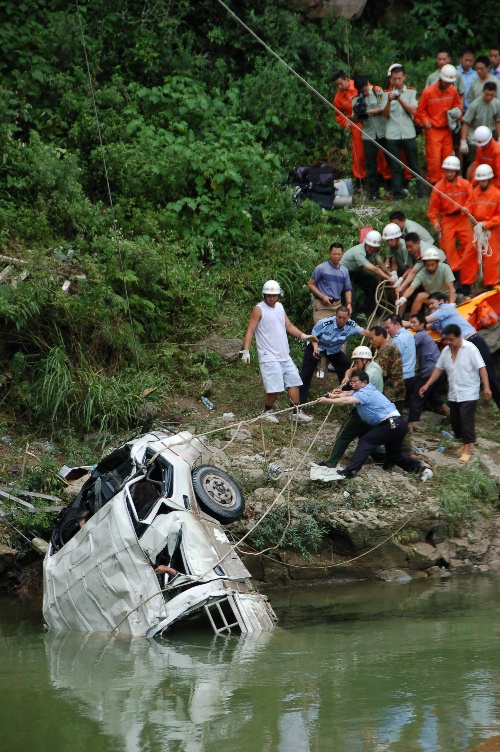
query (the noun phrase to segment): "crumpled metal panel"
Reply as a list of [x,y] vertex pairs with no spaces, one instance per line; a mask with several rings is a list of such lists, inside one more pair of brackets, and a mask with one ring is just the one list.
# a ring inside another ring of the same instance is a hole
[[143,635],[166,615],[164,599],[159,590],[158,580],[136,537],[123,496],[119,493],[112,503],[107,504],[58,552],[46,558],[44,570],[44,617],[48,626],[54,629],[72,629],[88,632],[110,632],[116,629],[118,634]]

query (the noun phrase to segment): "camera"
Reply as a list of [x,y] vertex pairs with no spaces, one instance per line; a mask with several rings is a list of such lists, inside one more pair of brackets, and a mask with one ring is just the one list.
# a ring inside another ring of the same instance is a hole
[[362,94],[360,94],[357,102],[353,107],[353,111],[356,115],[358,120],[362,122],[366,121],[369,117],[369,115],[367,112],[367,105],[366,100]]
[[398,99],[401,95],[401,91],[399,90],[393,90],[392,93],[394,98]]

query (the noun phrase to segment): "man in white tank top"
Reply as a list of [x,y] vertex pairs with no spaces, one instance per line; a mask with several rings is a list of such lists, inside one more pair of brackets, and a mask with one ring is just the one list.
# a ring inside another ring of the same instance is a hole
[[287,334],[311,342],[318,342],[314,335],[306,335],[291,323],[286,314],[283,305],[277,301],[281,291],[279,284],[274,280],[269,280],[264,284],[263,291],[264,301],[255,306],[250,317],[241,352],[243,364],[250,364],[249,348],[254,334],[256,340],[259,363],[266,395],[264,409],[260,417],[271,422],[279,422],[273,408],[279,393],[286,389],[291,402],[296,408],[289,418],[306,422],[313,419],[299,409],[299,387],[303,383],[290,354]]

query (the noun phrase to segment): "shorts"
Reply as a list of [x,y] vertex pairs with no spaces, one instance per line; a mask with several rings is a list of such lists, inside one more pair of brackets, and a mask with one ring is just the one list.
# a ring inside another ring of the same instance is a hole
[[260,363],[260,369],[265,391],[268,394],[278,393],[283,391],[289,387],[299,387],[303,383],[299,375],[298,369],[292,359],[290,357],[285,361],[272,361]]

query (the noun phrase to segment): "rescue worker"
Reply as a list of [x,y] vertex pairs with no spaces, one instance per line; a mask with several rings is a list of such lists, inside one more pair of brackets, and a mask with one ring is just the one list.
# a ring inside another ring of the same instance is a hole
[[[440,291],[448,293],[450,303],[454,303],[456,299],[456,292],[454,284],[455,279],[453,273],[448,264],[444,263],[440,261],[440,252],[435,248],[429,248],[422,255],[422,260],[424,264],[424,268],[418,271],[409,287],[406,279],[397,291],[400,295],[397,305],[400,310],[411,296],[418,288],[421,285],[424,291],[418,292],[411,307],[410,315],[417,313],[429,297],[430,293]],[[401,295],[402,291],[406,295]]]
[[[337,466],[351,442],[368,432],[371,426],[360,418],[358,413],[354,407],[348,417],[342,424],[337,435],[330,456],[326,461],[317,463],[318,465],[333,468]],[[355,370],[364,370],[369,376],[370,382],[379,392],[383,392],[384,384],[382,370],[379,364],[373,360],[373,355],[369,347],[359,346],[352,351],[353,367],[346,372],[342,385],[347,387]],[[375,462],[385,462],[385,453],[378,448],[371,455]],[[341,391],[334,390],[337,394]]]
[[492,355],[487,343],[476,330],[458,311],[455,306],[446,302],[443,294],[439,292],[430,294],[427,304],[430,314],[425,318],[429,329],[441,332],[450,324],[456,324],[459,328],[461,333],[461,337],[475,345],[481,354],[487,370],[488,378],[493,398],[497,406],[500,408],[500,381],[496,373]]
[[433,371],[439,357],[439,349],[436,343],[426,330],[426,322],[424,313],[420,312],[410,317],[410,328],[414,333],[417,359],[419,367],[418,375],[415,380],[409,403],[408,424],[409,431],[413,432],[414,423],[420,420],[426,400],[436,412],[442,412],[445,416],[449,416],[449,409],[440,394],[440,388],[442,382],[436,383],[426,392],[425,397],[421,397],[419,393],[420,389],[427,381]]
[[343,392],[329,393],[327,397],[321,397],[318,402],[336,405],[355,405],[360,418],[371,426],[370,430],[359,439],[357,447],[347,467],[337,471],[339,476],[346,478],[355,478],[373,450],[382,444],[385,448],[388,462],[395,464],[409,472],[417,472],[423,482],[433,477],[432,471],[421,461],[409,456],[402,451],[402,442],[408,432],[408,427],[395,406],[369,382],[369,377],[365,371],[355,370],[352,375],[350,383],[352,392]]
[[423,90],[414,119],[424,128],[425,138],[425,148],[427,167],[427,180],[434,185],[443,175],[441,166],[444,159],[453,152],[453,138],[448,121],[448,112],[457,106],[461,111],[461,101],[457,90],[453,84],[456,82],[457,72],[454,66],[447,64],[440,69],[439,80]]
[[[408,233],[405,237],[405,244],[407,252],[409,265],[402,276],[401,284],[405,280],[409,286],[418,272],[425,267],[422,258],[421,242],[417,233]],[[446,263],[446,255],[441,249],[437,249],[440,256],[439,260]]]
[[[486,290],[491,289],[499,283],[499,271],[498,267],[500,247],[500,191],[493,183],[494,172],[489,164],[482,164],[476,169],[474,177],[478,184],[474,189],[466,207],[470,216],[476,220],[484,230],[490,230],[489,247],[488,252],[482,256],[483,274],[483,283]],[[475,282],[479,268],[478,251],[473,244],[468,252],[464,254],[462,265],[462,294],[470,295],[472,286]]]
[[371,201],[378,201],[381,181],[377,171],[377,161],[379,150],[377,144],[385,147],[386,122],[381,113],[385,105],[386,95],[380,87],[371,85],[365,76],[356,76],[353,81],[358,94],[353,103],[353,122],[364,124],[362,136],[364,149],[367,178],[368,195]]
[[354,86],[354,82],[346,75],[344,71],[340,70],[333,74],[333,79],[334,85],[338,88],[332,104],[341,112],[335,112],[335,116],[337,123],[349,133],[351,137],[351,147],[352,173],[355,180],[355,184],[354,188],[355,192],[361,192],[362,188],[362,181],[366,176],[365,159],[361,128],[363,123],[358,123],[358,127],[353,127],[347,118],[352,119],[352,110],[353,100],[359,95]]
[[475,161],[469,168],[468,173],[468,177],[474,186],[476,184],[475,173],[479,165],[486,164],[490,166],[494,174],[493,185],[500,189],[500,143],[493,140],[490,128],[483,126],[479,126],[474,132],[474,140],[477,146]]
[[406,400],[408,401],[414,386],[416,361],[416,351],[415,338],[408,330],[404,328],[401,317],[395,314],[386,317],[384,322],[386,331],[391,338],[392,344],[398,348],[401,356],[403,368],[403,377],[405,386]]
[[467,111],[463,118],[461,131],[460,152],[467,160],[468,164],[475,161],[476,151],[476,144],[474,140],[473,134],[478,127],[483,126],[487,126],[491,131],[495,130],[497,136],[500,135],[500,100],[496,98],[497,87],[497,83],[491,81],[484,84],[482,95],[473,101]]
[[[420,176],[421,172],[419,163],[415,128],[413,118],[418,106],[416,91],[413,87],[407,87],[405,83],[406,77],[403,66],[393,65],[388,72],[390,88],[386,90],[387,100],[382,115],[387,119],[386,130],[386,149],[401,162],[401,152],[405,155],[408,167]],[[403,189],[403,167],[398,161],[389,159],[389,164],[391,175],[392,194],[395,200],[402,200],[405,196]],[[421,183],[417,178],[416,185],[418,197],[423,199],[423,189]]]
[[345,252],[340,262],[349,271],[351,282],[360,289],[367,293],[368,305],[373,308],[375,300],[375,291],[380,279],[391,281],[392,279],[380,255],[380,249],[382,241],[381,233],[372,229],[366,236],[364,242],[349,249]]
[[470,183],[459,175],[461,168],[460,160],[454,156],[449,156],[442,162],[445,177],[437,182],[431,195],[427,215],[436,232],[440,234],[439,245],[445,253],[458,285],[460,284],[460,271],[464,252],[472,248],[473,235],[469,219],[462,211],[472,194],[472,187]]
[[[440,74],[443,67],[452,63],[452,56],[450,51],[446,49],[443,49],[438,51],[436,58],[437,70],[428,76],[425,86],[428,87],[435,83],[439,80]],[[456,87],[461,99],[463,107],[466,90],[466,85],[457,67]]]
[[405,242],[402,238],[402,232],[399,226],[394,223],[389,223],[384,228],[382,234],[383,240],[387,243],[388,249],[386,254],[392,279],[396,284],[399,278],[403,275],[408,267],[412,266],[406,248]]
[[404,237],[409,233],[418,233],[420,239],[422,251],[429,247],[434,246],[435,242],[428,230],[418,223],[407,218],[403,211],[399,210],[395,210],[390,213],[388,222],[397,224],[400,228]]
[[263,287],[263,301],[253,308],[243,343],[243,348],[240,352],[243,364],[248,365],[250,361],[249,347],[255,333],[260,369],[266,394],[264,408],[261,414],[262,419],[275,423],[279,422],[273,410],[278,394],[286,389],[291,403],[297,407],[290,417],[302,421],[309,421],[313,419],[298,409],[299,397],[299,386],[303,385],[298,371],[290,355],[287,333],[304,341],[317,343],[317,337],[302,332],[290,322],[282,305],[278,300],[281,290],[279,284],[274,280],[268,280]]

